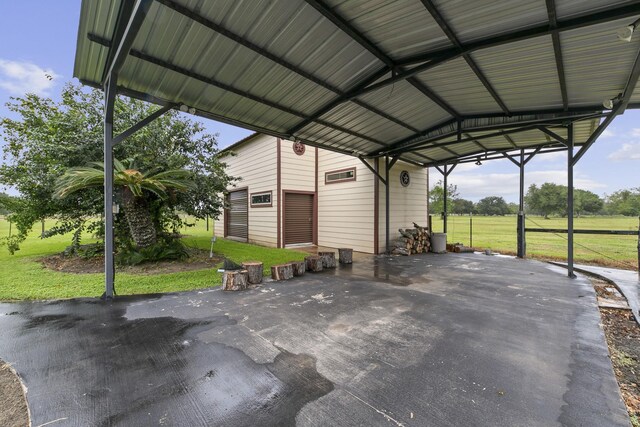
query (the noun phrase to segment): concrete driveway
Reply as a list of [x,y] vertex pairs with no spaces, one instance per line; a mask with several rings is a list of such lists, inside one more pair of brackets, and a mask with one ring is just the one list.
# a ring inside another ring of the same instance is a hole
[[428,255],[399,258],[365,257],[351,267],[266,285],[244,293],[225,293],[217,289],[160,296],[123,298],[111,303],[88,300],[0,304],[0,358],[12,363],[25,382],[34,426],[50,422],[52,426],[166,425],[259,426],[277,425],[486,426],[599,426],[630,425],[609,360],[593,289],[585,278],[567,279],[565,270],[536,262],[469,254]]

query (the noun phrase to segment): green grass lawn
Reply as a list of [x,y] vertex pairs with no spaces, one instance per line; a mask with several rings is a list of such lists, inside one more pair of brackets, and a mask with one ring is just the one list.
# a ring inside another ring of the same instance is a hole
[[[46,239],[40,239],[40,228],[38,224],[15,255],[10,255],[5,247],[0,247],[0,300],[44,299],[100,296],[104,290],[104,274],[78,274],[58,272],[43,268],[38,259],[43,256],[61,252],[70,242],[70,236],[58,236]],[[212,287],[221,284],[221,275],[213,269],[198,270],[164,274],[138,274],[116,273],[116,290],[118,295],[125,295],[180,291]],[[214,245],[214,254],[232,259],[236,262],[258,260],[264,263],[265,274],[269,273],[271,265],[294,260],[302,260],[306,254],[298,251],[268,248],[221,239],[219,239]],[[188,246],[209,250],[211,231],[206,231],[205,221],[199,221],[196,226],[185,229],[183,233],[189,235],[184,240]],[[7,236],[9,231],[9,223],[0,217],[0,235]],[[92,238],[88,235],[83,238],[83,243],[90,243]],[[52,226],[53,221],[45,225]]]
[[[576,262],[594,263],[617,266],[621,268],[632,269],[637,268],[637,236],[592,235],[584,234],[574,234]],[[494,217],[473,216],[473,247],[483,249],[487,248],[504,253],[516,253],[516,216]],[[527,255],[533,257],[566,259],[567,246],[565,234],[540,233],[528,232],[526,235]],[[602,216],[600,217],[582,217],[574,219],[574,229],[633,230],[638,231],[638,219],[633,217],[622,217]],[[469,216],[450,216],[448,223],[448,242],[459,242],[470,245]],[[545,218],[534,216],[527,216],[526,228],[552,228],[567,229],[567,218]],[[436,232],[442,231],[442,221],[439,217],[433,216],[433,227]]]

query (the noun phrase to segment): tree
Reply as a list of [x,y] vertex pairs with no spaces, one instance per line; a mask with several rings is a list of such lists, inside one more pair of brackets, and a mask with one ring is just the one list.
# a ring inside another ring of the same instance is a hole
[[3,192],[0,192],[0,215],[7,215],[13,212],[17,209],[19,202],[19,198],[9,195]]
[[[525,200],[526,206],[529,213],[544,215],[547,219],[549,215],[554,214],[563,216],[567,216],[567,197],[568,191],[566,186],[549,183],[545,183],[539,188],[534,184],[529,187]],[[604,203],[600,196],[590,191],[578,189],[574,189],[574,211],[575,215],[588,214],[596,214],[602,211]]]
[[505,215],[509,213],[509,208],[506,202],[502,197],[496,196],[491,196],[481,199],[476,205],[476,212],[481,215]]
[[626,189],[617,191],[606,197],[606,209],[607,213],[615,215],[636,216],[640,216],[640,187]]
[[[0,183],[14,188],[21,194],[21,208],[15,211],[13,218],[20,237],[24,238],[35,222],[47,218],[57,218],[56,226],[49,230],[46,236],[79,231],[86,228],[99,234],[103,226],[101,219],[103,190],[99,187],[80,192],[72,198],[55,198],[56,180],[69,168],[80,167],[103,160],[103,94],[97,90],[89,90],[68,83],[62,90],[60,103],[30,93],[21,98],[12,98],[7,106],[18,118],[0,118],[0,124],[5,142],[3,157],[4,162],[0,167]],[[207,215],[216,218],[222,212],[224,201],[221,195],[233,179],[225,174],[224,165],[217,156],[218,152],[215,136],[204,133],[202,125],[184,117],[173,109],[113,148],[115,157],[134,161],[140,171],[187,169],[195,175],[196,188],[192,191],[177,194],[171,211],[165,210],[163,222],[179,224],[178,210],[203,218]],[[150,104],[127,98],[117,98],[114,131],[120,133],[147,116],[158,108]]]
[[[444,212],[444,190],[443,181],[439,180],[429,191],[429,202],[430,212],[437,213]],[[457,190],[457,186],[449,184],[447,194],[447,207],[449,212],[451,210],[453,201],[458,198],[459,195]]]
[[456,214],[462,215],[467,214],[474,212],[474,203],[469,200],[458,198],[452,200],[451,205],[451,213]]
[[586,190],[575,189],[574,194],[574,211],[578,216],[582,214],[596,214],[601,212],[604,206],[604,202],[601,197],[594,193]]
[[[130,236],[138,248],[145,248],[157,243],[157,224],[154,224],[151,206],[154,200],[166,201],[174,190],[183,192],[194,187],[192,172],[182,169],[165,171],[153,173],[144,173],[135,169],[127,168],[119,161],[114,158],[114,187],[120,190],[123,203],[123,209],[129,228]],[[71,168],[57,180],[55,196],[63,198],[83,190],[102,186],[104,181],[104,163],[94,163],[92,167]]]
[[509,204],[508,202],[509,214],[517,215],[519,212],[519,205],[518,203],[510,202]]
[[530,186],[525,197],[526,209],[531,213],[542,215],[546,218],[552,214],[566,214],[566,187],[551,183],[543,183],[539,189],[534,183]]

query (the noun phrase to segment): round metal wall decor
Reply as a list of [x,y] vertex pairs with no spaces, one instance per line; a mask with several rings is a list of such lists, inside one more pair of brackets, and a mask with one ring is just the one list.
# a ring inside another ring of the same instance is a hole
[[293,145],[293,150],[296,154],[301,156],[302,155],[305,153],[305,145],[302,143],[298,141],[295,141]]
[[404,170],[400,172],[400,182],[402,186],[407,187],[410,185],[410,176],[408,171]]

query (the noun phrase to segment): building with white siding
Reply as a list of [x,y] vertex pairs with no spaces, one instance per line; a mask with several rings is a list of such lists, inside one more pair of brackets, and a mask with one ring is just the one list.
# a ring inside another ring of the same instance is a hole
[[[229,175],[241,178],[227,191],[228,208],[216,222],[215,230],[216,236],[274,247],[310,244],[331,248],[348,247],[364,253],[383,253],[386,245],[385,186],[361,160],[355,157],[284,140],[256,132],[222,151]],[[399,235],[398,228],[411,228],[413,222],[427,225],[427,170],[398,160],[390,170],[390,235],[392,239]],[[377,166],[374,160],[366,160],[373,169],[380,170],[380,175],[384,176],[384,161],[380,159]],[[401,183],[401,174],[406,180]]]

